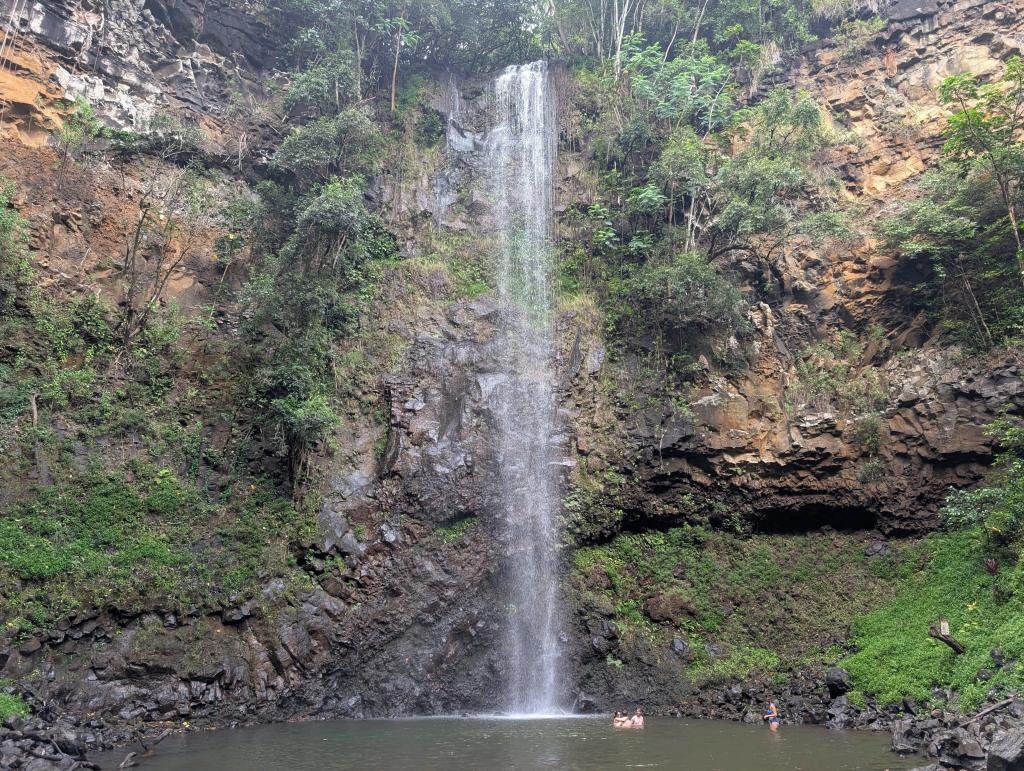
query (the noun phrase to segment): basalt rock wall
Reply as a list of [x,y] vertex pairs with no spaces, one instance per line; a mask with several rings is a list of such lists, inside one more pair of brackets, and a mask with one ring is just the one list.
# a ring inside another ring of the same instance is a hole
[[[497,306],[489,299],[451,300],[442,276],[425,272],[416,293],[394,291],[390,329],[403,345],[399,364],[380,386],[383,421],[360,421],[334,437],[340,450],[317,458],[323,496],[317,534],[296,557],[309,574],[309,586],[293,596],[270,580],[234,606],[136,614],[101,607],[0,649],[3,676],[32,682],[40,697],[72,710],[121,721],[274,719],[313,714],[360,716],[494,710],[505,669],[496,645],[506,613],[501,574],[510,523],[496,519],[492,397],[501,380],[491,347]],[[994,451],[982,428],[1005,407],[1024,404],[1024,364],[1013,352],[979,360],[950,349],[917,319],[904,314],[906,286],[893,259],[867,236],[854,243],[793,243],[772,266],[741,262],[729,266],[746,278],[752,334],[731,344],[737,366],[724,371],[707,362],[695,389],[680,396],[655,388],[643,408],[616,397],[617,378],[631,376],[629,361],[609,363],[598,318],[568,309],[560,313],[562,412],[558,443],[567,492],[583,471],[612,470],[626,479],[613,502],[625,516],[605,521],[599,507],[576,513],[568,542],[602,540],[623,529],[657,528],[733,510],[755,529],[784,530],[830,526],[899,535],[929,530],[949,486],[967,487],[979,481]],[[0,16],[15,18],[18,45],[4,49],[0,86],[5,144],[15,154],[43,144],[60,119],[53,100],[85,93],[112,125],[142,128],[158,110],[175,113],[237,143],[228,119],[231,88],[251,89],[270,71],[263,24],[236,4],[120,1],[101,5],[3,0]],[[933,89],[945,74],[993,71],[1020,47],[1024,16],[1015,4],[946,0],[895,4],[886,11],[891,21],[866,54],[846,59],[830,44],[802,53],[777,79],[808,88],[858,140],[836,151],[848,195],[878,216],[936,156],[941,114]],[[422,254],[425,227],[470,233],[486,220],[486,204],[471,186],[481,129],[472,103],[483,91],[466,87],[456,111],[449,83],[440,83],[434,105],[448,122],[452,157],[399,186],[385,179],[374,185],[374,204],[399,215],[395,228],[407,257]],[[678,655],[637,645],[624,672],[609,672],[604,655],[619,633],[605,615],[579,607],[566,634],[572,673],[566,692],[591,691],[578,706],[603,706],[629,693],[669,710],[685,692],[685,667]],[[864,414],[828,396],[807,397],[794,368],[799,352],[843,328],[866,334],[873,323],[883,331],[852,363],[852,378],[871,372],[879,387],[870,442],[863,437]],[[561,211],[586,192],[579,173],[588,161],[562,148],[556,205]]]

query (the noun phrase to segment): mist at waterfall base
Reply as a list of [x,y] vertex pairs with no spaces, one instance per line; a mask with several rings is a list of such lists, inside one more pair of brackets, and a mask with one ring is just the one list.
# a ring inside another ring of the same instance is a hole
[[501,312],[496,347],[497,358],[505,367],[495,391],[496,445],[500,483],[501,515],[510,532],[508,559],[509,621],[506,637],[508,674],[505,704],[510,713],[522,715],[551,715],[565,712],[560,700],[558,598],[558,518],[560,502],[556,461],[552,445],[557,415],[550,281],[553,260],[551,244],[556,125],[547,63],[535,63],[508,67],[494,83],[493,123],[486,140],[484,182],[492,205],[497,241],[495,280]]

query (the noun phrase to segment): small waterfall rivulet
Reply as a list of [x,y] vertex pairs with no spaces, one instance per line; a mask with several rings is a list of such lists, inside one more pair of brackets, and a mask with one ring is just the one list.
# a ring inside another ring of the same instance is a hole
[[507,641],[509,674],[507,705],[511,712],[522,714],[549,714],[559,712],[559,634],[557,570],[559,491],[552,445],[557,407],[556,399],[550,289],[553,176],[556,130],[546,62],[508,67],[494,84],[494,125],[487,139],[485,168],[498,233],[497,286],[501,306],[500,357],[507,367],[503,384],[495,393],[498,433],[497,441],[503,514],[512,531],[510,550],[510,621]]

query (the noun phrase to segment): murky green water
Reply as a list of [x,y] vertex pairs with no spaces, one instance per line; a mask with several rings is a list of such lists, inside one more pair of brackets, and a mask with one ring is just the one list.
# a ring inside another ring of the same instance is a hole
[[[684,769],[688,771],[903,771],[921,764],[913,759],[902,759],[888,751],[889,735],[864,732],[840,732],[811,727],[784,727],[775,735],[764,727],[716,721],[693,721],[651,718],[644,729],[613,729],[608,718],[577,718],[559,719],[424,719],[312,722],[174,736],[162,741],[153,757],[144,759],[140,768],[155,771],[327,771],[339,769],[385,769],[396,771],[473,771],[493,769]],[[115,768],[128,750],[122,750],[99,759],[104,768]]]

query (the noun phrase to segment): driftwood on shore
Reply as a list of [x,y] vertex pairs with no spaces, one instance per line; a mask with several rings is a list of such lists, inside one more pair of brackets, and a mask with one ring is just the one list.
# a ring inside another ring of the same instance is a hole
[[1008,698],[981,711],[969,719],[960,723],[959,726],[964,727],[993,712],[1008,706],[1014,702],[1014,698]]
[[172,733],[171,729],[166,729],[148,744],[140,733],[136,730],[135,737],[143,751],[141,755],[134,751],[127,754],[118,767],[120,769],[124,769],[136,767],[139,759],[150,757],[153,753],[157,745],[164,739]]

